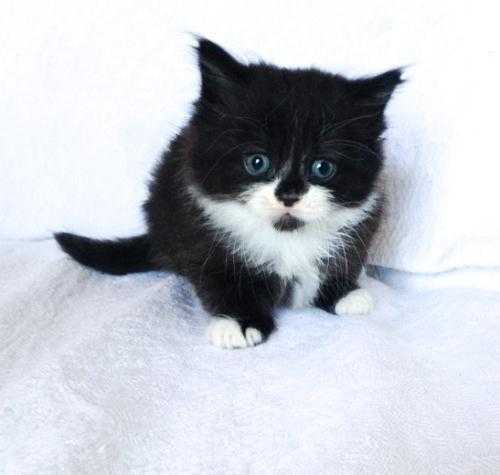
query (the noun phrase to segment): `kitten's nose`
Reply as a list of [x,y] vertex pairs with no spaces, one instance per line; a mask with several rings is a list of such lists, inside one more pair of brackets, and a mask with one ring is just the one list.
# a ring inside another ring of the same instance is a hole
[[305,190],[305,184],[302,180],[298,179],[284,179],[278,186],[275,192],[277,199],[283,203],[287,207],[291,207],[300,200]]
[[300,196],[298,194],[294,193],[286,193],[288,194],[283,194],[277,198],[284,203],[283,204],[287,207],[291,207],[297,202],[300,200]]

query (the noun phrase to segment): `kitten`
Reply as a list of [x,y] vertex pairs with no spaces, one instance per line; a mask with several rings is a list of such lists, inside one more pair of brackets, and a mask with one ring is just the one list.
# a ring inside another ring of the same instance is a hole
[[371,297],[357,282],[370,242],[379,222],[383,198],[378,179],[383,160],[381,135],[384,130],[384,109],[396,86],[401,83],[401,70],[395,69],[374,77],[352,80],[313,69],[285,69],[262,63],[244,65],[210,40],[200,39],[197,47],[198,61],[201,74],[201,92],[188,125],[172,141],[156,169],[150,187],[150,196],[144,206],[148,228],[146,235],[111,241],[100,241],[65,233],[54,235],[62,249],[82,264],[104,272],[119,275],[156,269],[174,271],[190,280],[205,309],[213,316],[208,333],[211,343],[224,348],[243,348],[262,343],[274,330],[273,312],[277,306],[303,307],[312,306],[340,314],[366,314],[372,309]]

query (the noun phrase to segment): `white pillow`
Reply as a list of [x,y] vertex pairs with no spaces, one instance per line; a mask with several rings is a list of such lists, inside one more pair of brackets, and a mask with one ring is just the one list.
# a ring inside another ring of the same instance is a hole
[[413,272],[438,272],[460,267],[485,267],[500,266],[500,144],[500,126],[497,116],[500,111],[500,64],[498,52],[486,48],[469,50],[458,48],[449,50],[449,55],[422,62],[408,69],[407,81],[399,93],[395,95],[387,111],[390,128],[387,132],[385,180],[387,203],[385,218],[373,248],[372,263]]

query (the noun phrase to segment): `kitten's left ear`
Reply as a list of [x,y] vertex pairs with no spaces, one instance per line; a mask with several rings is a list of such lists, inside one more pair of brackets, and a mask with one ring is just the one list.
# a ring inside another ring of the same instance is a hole
[[201,74],[201,94],[202,98],[211,102],[217,101],[223,99],[225,94],[244,84],[246,80],[247,67],[239,62],[220,46],[213,42],[203,38],[199,38],[197,48],[199,69]]
[[404,82],[402,75],[403,71],[400,67],[372,77],[364,78],[351,81],[351,86],[357,99],[363,106],[378,109],[381,113],[384,110],[396,87]]

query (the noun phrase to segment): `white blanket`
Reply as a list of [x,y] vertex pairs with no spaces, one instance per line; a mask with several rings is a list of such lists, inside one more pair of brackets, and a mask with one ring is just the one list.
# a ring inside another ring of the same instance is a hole
[[361,318],[342,318],[314,310],[281,312],[278,330],[267,343],[250,350],[226,351],[211,347],[203,336],[207,320],[185,282],[173,275],[153,273],[122,277],[104,276],[78,266],[56,249],[52,240],[34,243],[4,242],[0,249],[0,474],[102,473],[249,474],[469,473],[496,474],[500,472],[500,293],[486,290],[434,286],[434,290],[410,289],[406,278],[404,288],[397,289],[370,279],[367,284],[375,294],[377,308],[372,315]]

